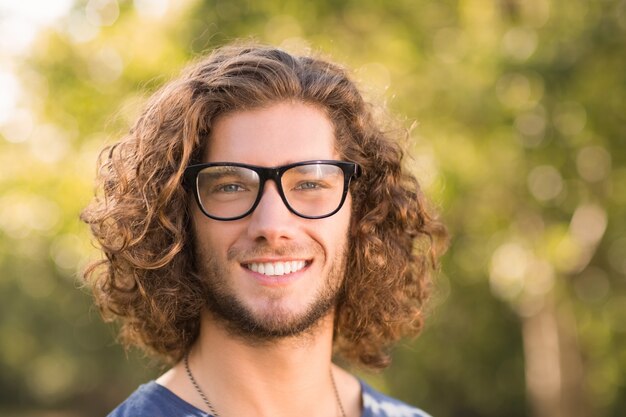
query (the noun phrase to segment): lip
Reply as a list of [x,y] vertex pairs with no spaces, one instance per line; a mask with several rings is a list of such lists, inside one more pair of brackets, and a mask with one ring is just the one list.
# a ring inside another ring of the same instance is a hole
[[301,260],[307,263],[313,262],[311,258],[301,257],[263,257],[261,258],[254,258],[245,260],[240,262],[241,265],[245,265],[253,263],[265,263],[280,262],[299,261]]
[[[312,259],[294,258],[257,258],[257,259],[245,261],[240,264],[241,268],[257,282],[261,285],[268,287],[282,287],[287,286],[297,281],[303,277],[304,273],[308,271],[313,262]],[[298,271],[282,275],[267,275],[252,271],[246,265],[250,263],[277,262],[297,261],[298,260],[305,260],[305,266]]]

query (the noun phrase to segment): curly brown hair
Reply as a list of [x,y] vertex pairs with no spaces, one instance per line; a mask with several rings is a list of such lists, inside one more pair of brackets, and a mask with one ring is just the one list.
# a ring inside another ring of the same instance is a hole
[[372,106],[366,103],[344,69],[323,59],[306,56],[295,56],[273,47],[246,44],[225,46],[214,51],[154,94],[130,132],[117,143],[104,149],[99,157],[98,194],[80,216],[89,226],[107,258],[90,264],[84,277],[92,286],[96,301],[106,319],[121,319],[121,340],[128,346],[137,345],[169,362],[179,361],[198,337],[201,312],[205,306],[205,288],[195,276],[194,252],[190,224],[192,198],[182,185],[183,172],[188,165],[199,162],[216,117],[232,111],[254,109],[289,99],[313,105],[325,112],[334,125],[339,154],[345,159],[360,164],[362,175],[351,186],[353,206],[346,274],[336,310],[334,348],[347,362],[372,368],[382,368],[389,364],[388,348],[402,337],[419,333],[423,324],[423,310],[430,288],[431,276],[446,239],[446,229],[428,210],[416,178],[402,166],[403,151],[399,141],[384,131],[374,119]]

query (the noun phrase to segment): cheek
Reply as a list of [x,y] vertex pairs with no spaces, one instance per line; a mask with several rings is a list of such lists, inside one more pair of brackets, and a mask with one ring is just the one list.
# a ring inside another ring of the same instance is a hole
[[197,209],[193,216],[192,223],[195,244],[197,253],[205,257],[210,256],[214,258],[225,258],[227,250],[232,244],[236,237],[236,229],[228,222],[221,222],[210,219],[205,216]]
[[350,193],[347,194],[346,200],[339,213],[337,213],[338,217],[338,224],[337,228],[339,232],[340,230],[342,235],[347,237],[351,223],[352,219],[352,199]]
[[340,243],[342,250],[347,250],[348,244],[349,235],[349,231],[351,224],[351,218],[349,210],[347,215],[343,218],[340,226],[336,228],[336,237],[337,241],[342,243]]
[[[328,256],[332,259],[340,252],[347,250],[349,231],[351,219],[351,206],[348,199],[341,210],[331,217],[322,220],[324,223],[315,226],[317,240],[324,246]],[[321,220],[313,220],[318,222]]]

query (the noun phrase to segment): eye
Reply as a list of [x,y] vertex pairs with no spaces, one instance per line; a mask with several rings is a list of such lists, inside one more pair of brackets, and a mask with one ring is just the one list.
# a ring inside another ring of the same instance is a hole
[[318,181],[305,181],[307,182],[302,182],[298,184],[293,188],[296,190],[316,190],[326,188],[328,187],[323,183]]
[[247,191],[247,189],[241,185],[239,184],[232,183],[228,183],[226,184],[222,184],[215,187],[214,190],[215,193],[235,193],[240,192]]

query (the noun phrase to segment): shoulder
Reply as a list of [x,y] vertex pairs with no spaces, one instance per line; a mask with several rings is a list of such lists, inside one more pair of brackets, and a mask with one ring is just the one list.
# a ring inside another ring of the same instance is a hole
[[424,411],[385,395],[375,390],[364,382],[360,381],[362,389],[363,409],[363,417],[432,417]]
[[187,403],[166,388],[153,381],[142,385],[134,392],[122,403],[110,413],[107,417],[208,417],[207,414]]

